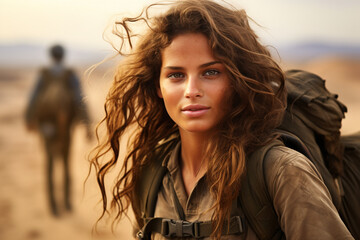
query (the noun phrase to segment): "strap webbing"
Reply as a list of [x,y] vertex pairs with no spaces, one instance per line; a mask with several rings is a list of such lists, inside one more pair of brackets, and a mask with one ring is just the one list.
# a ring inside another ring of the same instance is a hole
[[[153,218],[149,219],[141,231],[137,234],[138,238],[143,240],[150,239],[150,233],[159,233],[165,237],[169,238],[178,237],[192,237],[197,239],[200,238],[209,237],[212,233],[212,221],[202,221],[190,222],[181,220],[177,220],[162,218]],[[245,223],[244,219],[238,216],[233,216],[235,217],[230,218],[230,224],[225,223],[223,227],[222,234],[225,235],[231,235],[240,234],[244,232],[245,227]]]

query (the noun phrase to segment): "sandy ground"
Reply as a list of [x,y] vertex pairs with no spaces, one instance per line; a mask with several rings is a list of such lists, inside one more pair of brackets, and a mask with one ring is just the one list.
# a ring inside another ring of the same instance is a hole
[[[36,134],[32,134],[26,131],[22,117],[30,91],[36,77],[36,69],[19,68],[19,69],[0,68],[0,191],[0,239],[7,240],[56,240],[75,239],[79,240],[98,239],[108,240],[113,239],[131,239],[131,225],[128,220],[121,221],[112,234],[110,230],[111,222],[106,219],[99,224],[99,236],[91,236],[91,230],[101,211],[100,196],[93,173],[83,186],[89,167],[87,155],[94,145],[96,141],[86,141],[84,128],[80,126],[75,130],[71,154],[74,212],[57,218],[52,217],[49,212],[46,199],[46,193],[44,157],[39,139]],[[339,94],[340,100],[348,106],[349,111],[343,123],[343,133],[348,134],[360,130],[360,62],[333,58],[326,58],[303,64],[287,63],[281,64],[286,68],[300,68],[315,72],[327,79],[327,86],[330,91]],[[111,73],[103,77],[103,72],[96,73],[87,80],[83,77],[83,87],[94,124],[100,119],[103,113],[102,107],[109,84]],[[57,172],[58,186],[61,182],[61,170]],[[80,68],[77,72],[83,72]]]

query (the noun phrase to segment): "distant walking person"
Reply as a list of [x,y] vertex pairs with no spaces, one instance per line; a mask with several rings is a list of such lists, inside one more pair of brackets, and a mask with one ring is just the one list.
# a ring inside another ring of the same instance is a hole
[[58,44],[50,48],[50,55],[53,61],[52,67],[43,68],[40,73],[39,78],[32,93],[26,112],[26,123],[28,129],[38,131],[41,136],[45,146],[47,161],[47,184],[50,206],[53,216],[59,216],[59,207],[55,200],[54,177],[54,164],[55,158],[59,158],[63,165],[64,169],[64,201],[66,210],[72,211],[71,199],[69,159],[69,152],[72,128],[75,122],[82,121],[87,125],[88,137],[91,137],[89,119],[85,104],[82,100],[82,94],[79,80],[73,71],[67,68],[62,64],[65,51],[63,47]]

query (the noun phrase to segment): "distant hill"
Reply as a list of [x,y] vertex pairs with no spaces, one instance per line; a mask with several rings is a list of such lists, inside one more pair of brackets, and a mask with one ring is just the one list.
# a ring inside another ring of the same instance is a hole
[[[344,44],[330,44],[315,42],[308,42],[287,46],[280,46],[276,48],[280,56],[283,61],[306,61],[328,56],[343,57],[347,57],[360,59],[360,46],[352,46]],[[0,44],[0,66],[29,66],[34,67],[48,64],[48,60],[47,47],[34,44]],[[115,51],[111,49],[102,51],[98,50],[94,50],[71,48],[67,48],[66,62],[70,65],[91,65],[99,62],[108,56],[112,55]]]
[[[40,45],[32,44],[10,44],[6,45],[4,44],[0,45],[0,66],[27,66],[34,67],[49,64],[48,47]],[[99,62],[111,53],[111,49],[107,52],[103,51],[97,51],[93,50],[81,49],[67,48],[65,60],[67,64],[76,66],[81,65],[91,65]]]
[[288,46],[281,46],[277,49],[279,53],[281,58],[286,61],[307,61],[315,59],[329,56],[334,57],[340,57],[353,58],[360,59],[360,45],[356,46],[349,45],[343,44],[331,44],[316,42],[307,42]]

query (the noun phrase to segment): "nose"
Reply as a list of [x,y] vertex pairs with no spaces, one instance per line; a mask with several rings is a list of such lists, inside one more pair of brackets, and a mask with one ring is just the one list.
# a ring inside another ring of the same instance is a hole
[[187,98],[192,98],[201,97],[203,96],[203,92],[201,88],[201,82],[199,78],[200,77],[194,76],[189,76],[189,77],[186,83],[185,96]]

